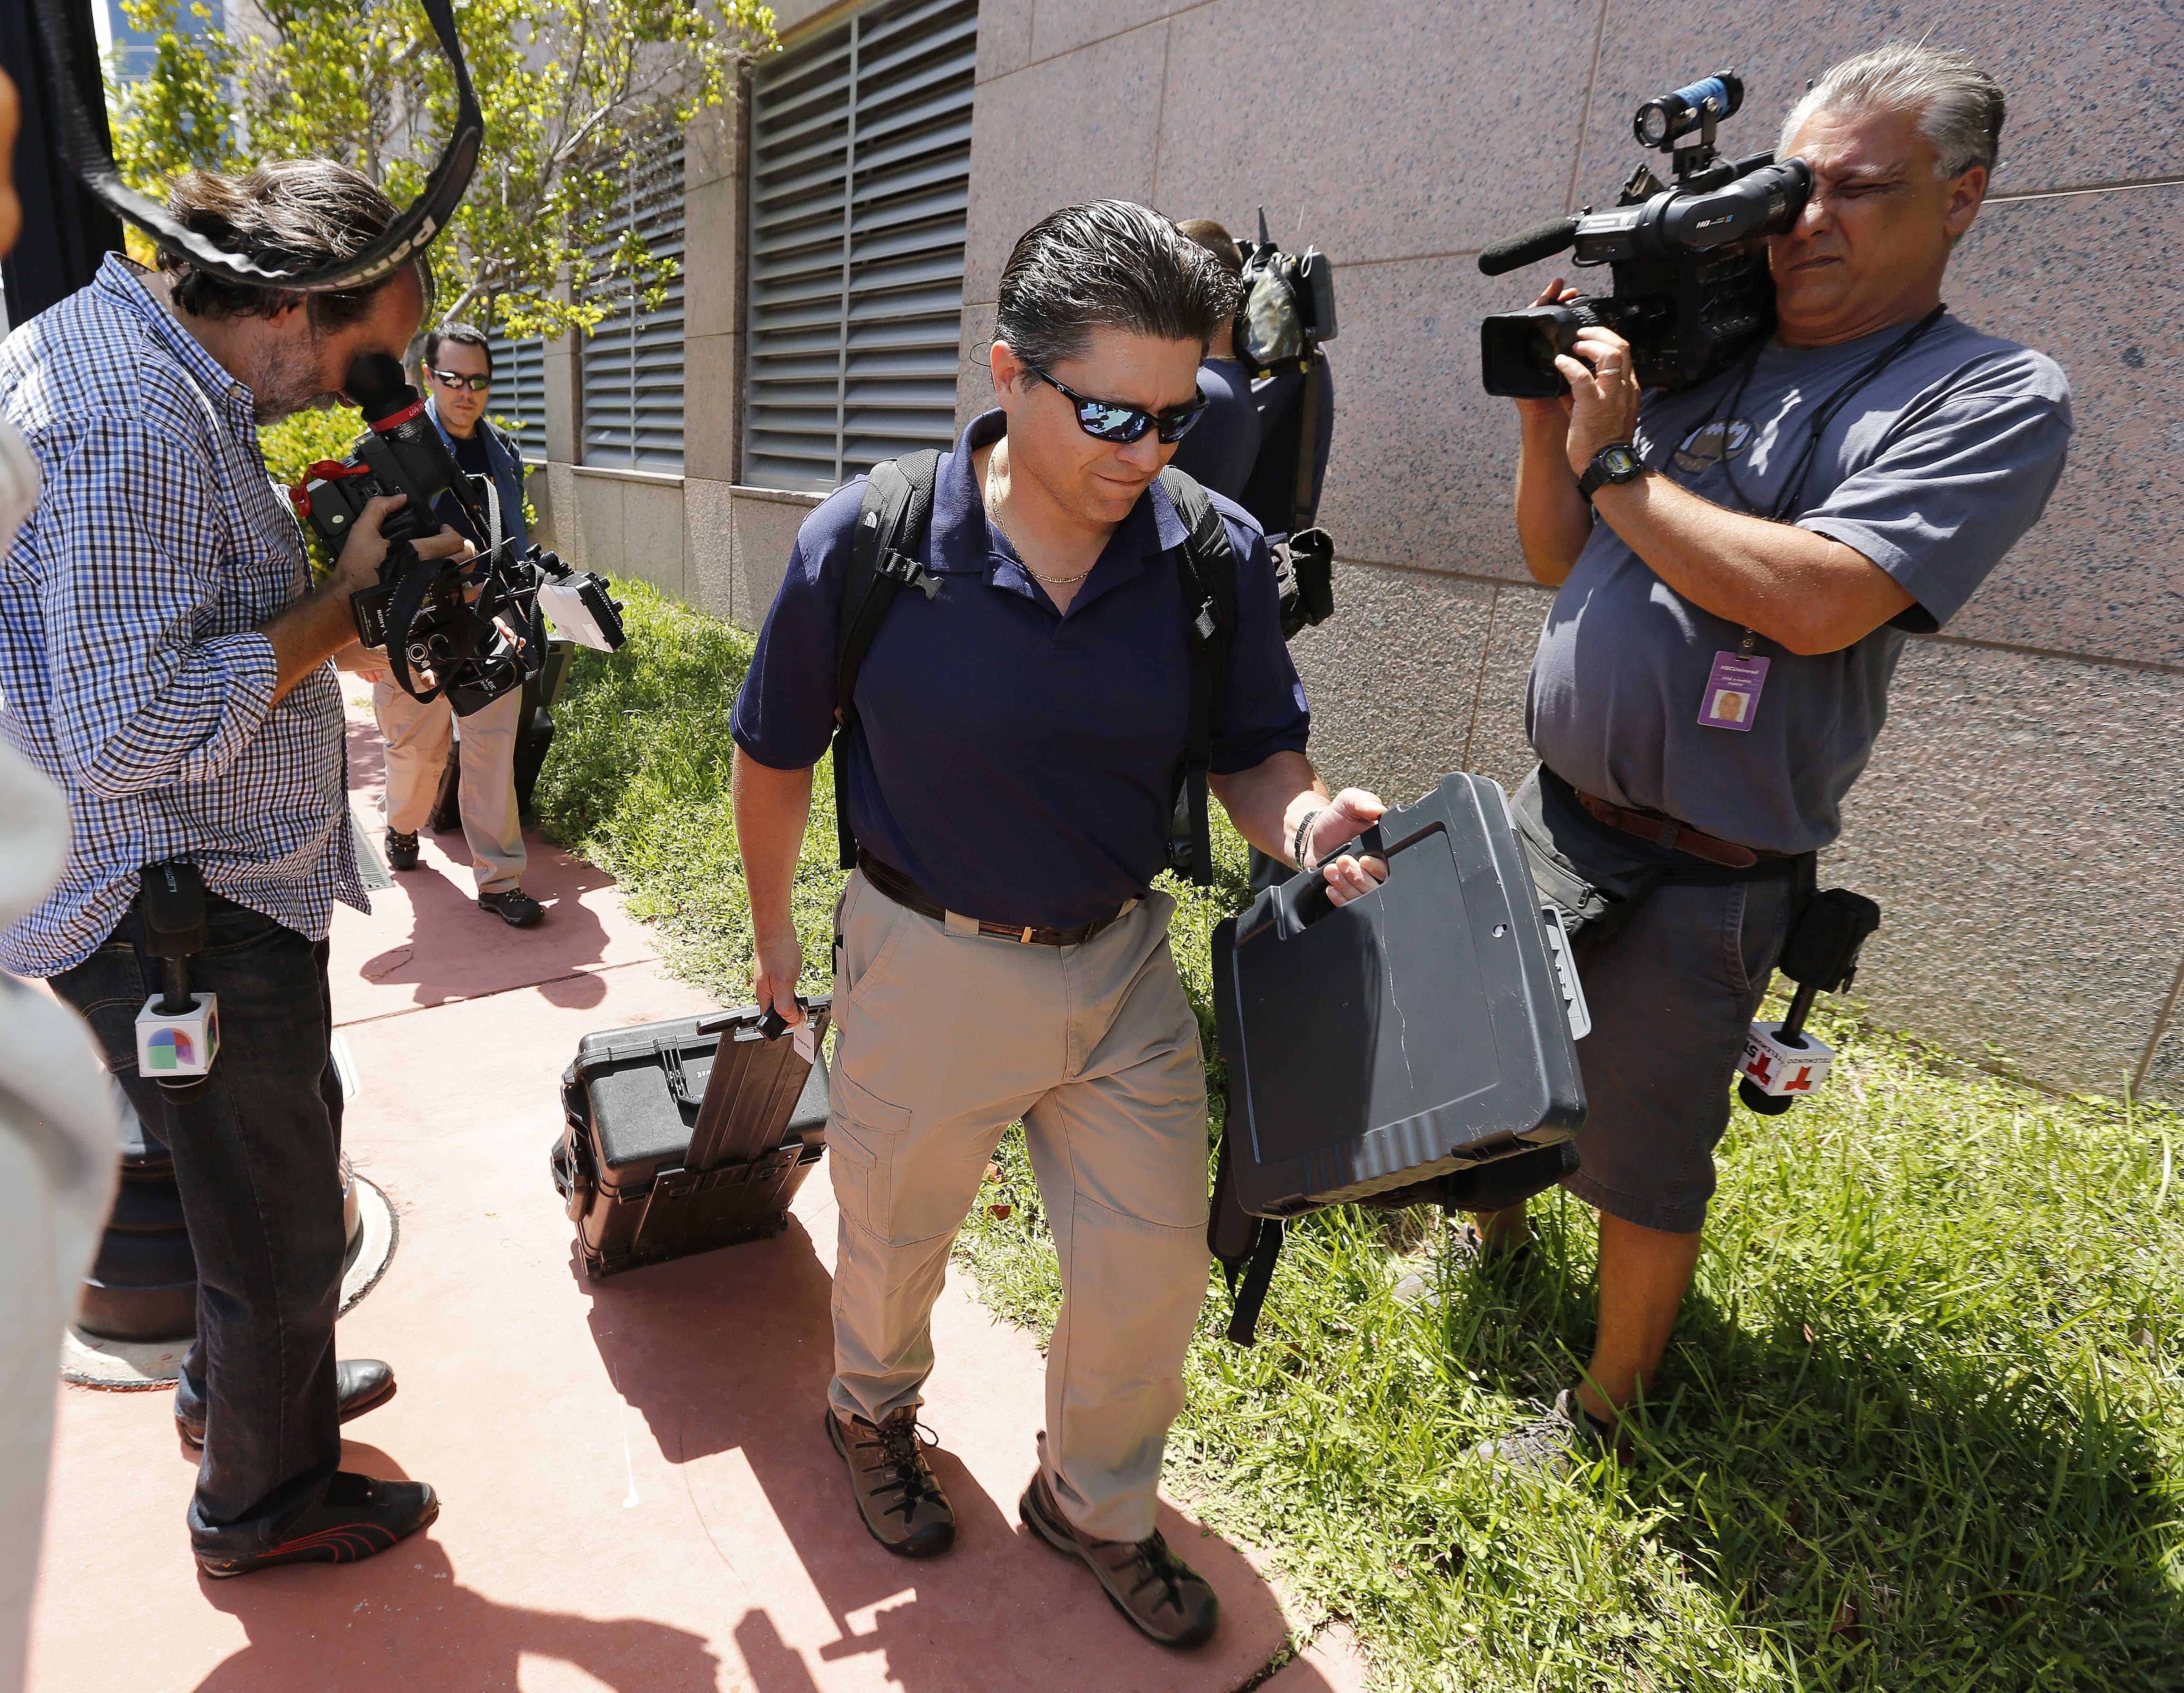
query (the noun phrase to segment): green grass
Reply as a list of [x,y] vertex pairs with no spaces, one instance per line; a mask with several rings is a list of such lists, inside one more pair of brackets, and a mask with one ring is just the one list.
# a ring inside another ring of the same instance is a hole
[[[1523,1484],[1485,1471],[1468,1453],[1572,1378],[1591,1339],[1591,1217],[1563,1197],[1535,1205],[1542,1242],[1524,1276],[1443,1278],[1431,1248],[1438,1219],[1333,1210],[1294,1230],[1254,1351],[1221,1339],[1228,1300],[1216,1278],[1190,1364],[1189,1406],[1171,1445],[1171,1479],[1209,1525],[1279,1551],[1287,1578],[1314,1604],[1352,1619],[1388,1686],[1497,1693],[1556,1690],[2184,1689],[2184,1179],[2171,1180],[2184,1130],[2175,1111],[2034,1094],[1850,1021],[1825,1029],[1843,1052],[1828,1092],[1775,1120],[1736,1113],[1698,1278],[1642,1425],[1640,1461],[1560,1482]],[[586,654],[566,704],[541,801],[561,836],[614,871],[668,937],[676,967],[724,996],[740,994],[749,962],[727,799],[727,706],[749,654],[748,638],[632,590],[631,648],[611,661]],[[991,1306],[1035,1329],[1050,1323],[1058,1296],[1052,1254],[1019,1138],[1000,1156],[1004,1219],[981,1206],[957,1249]],[[1204,1020],[1210,928],[1242,891],[1241,844],[1223,831],[1222,889],[1183,891],[1174,950]],[[819,980],[837,872],[824,769],[798,901],[811,980]],[[1434,1281],[1430,1298],[1403,1305],[1392,1286],[1415,1268]]]

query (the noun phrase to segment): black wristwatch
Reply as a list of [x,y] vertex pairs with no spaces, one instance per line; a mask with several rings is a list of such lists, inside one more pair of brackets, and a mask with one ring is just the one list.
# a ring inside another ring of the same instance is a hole
[[1600,487],[1631,482],[1644,474],[1646,469],[1633,445],[1627,441],[1607,444],[1595,454],[1579,482],[1580,493],[1590,502]]

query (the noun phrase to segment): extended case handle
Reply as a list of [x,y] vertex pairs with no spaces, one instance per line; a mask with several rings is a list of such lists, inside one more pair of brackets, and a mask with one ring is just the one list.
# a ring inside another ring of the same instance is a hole
[[[1334,907],[1328,893],[1325,866],[1300,873],[1279,885],[1276,891],[1278,933],[1285,937],[1295,934],[1331,913]],[[1340,850],[1358,856],[1390,856],[1390,849],[1386,847],[1381,825],[1375,822]]]

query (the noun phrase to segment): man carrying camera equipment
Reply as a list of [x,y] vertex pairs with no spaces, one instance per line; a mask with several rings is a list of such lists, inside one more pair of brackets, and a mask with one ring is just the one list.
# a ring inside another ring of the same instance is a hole
[[[482,330],[451,321],[426,334],[423,362],[429,415],[465,473],[489,479],[500,524],[500,537],[476,534],[460,500],[444,493],[434,510],[441,521],[464,534],[482,554],[511,537],[518,557],[529,549],[522,500],[523,465],[513,444],[483,415],[492,381],[490,347]],[[535,925],[543,909],[519,886],[527,860],[515,793],[515,755],[524,699],[520,688],[461,718],[460,816],[478,884],[478,905],[515,927]],[[419,862],[418,832],[431,815],[448,754],[454,713],[446,696],[421,704],[382,671],[375,677],[373,705],[387,749],[386,848],[393,870],[412,871]],[[534,644],[543,646],[543,631],[533,629]]]
[[[111,254],[95,282],[17,330],[0,349],[0,408],[36,453],[46,487],[0,577],[0,729],[69,794],[74,840],[56,890],[0,934],[0,965],[41,977],[91,1022],[141,1118],[170,1147],[199,1274],[198,1327],[176,1398],[181,1436],[204,1449],[187,1523],[205,1573],[226,1577],[294,1562],[350,1562],[382,1551],[437,1514],[431,1487],[339,1471],[339,1423],[393,1392],[384,1363],[335,1361],[333,1337],[344,1249],[338,1159],[343,1094],[332,1060],[326,935],[334,900],[368,908],[352,850],[340,694],[327,660],[358,649],[350,594],[376,585],[393,498],[366,504],[322,586],[311,588],[298,521],[265,473],[258,426],[337,398],[353,361],[372,353],[399,356],[422,319],[431,281],[421,257],[410,257],[353,290],[304,293],[236,279],[166,245],[154,274]],[[397,209],[354,170],[309,159],[180,180],[167,208],[185,234],[272,277],[324,275],[377,245]],[[136,1022],[156,984],[177,974],[217,1005],[220,1037],[208,1072],[156,1081],[140,1071]],[[424,559],[460,557],[465,543],[451,532],[414,542]]]
[[[1907,636],[1943,626],[2040,514],[2060,473],[2071,426],[2066,379],[2051,359],[1949,317],[1940,300],[1945,266],[1981,207],[2004,114],[2001,88],[1960,53],[1891,45],[1836,65],[1788,114],[1775,166],[1765,159],[1696,173],[1694,194],[1736,184],[1720,201],[1648,192],[1590,231],[1611,242],[1647,227],[1669,233],[1635,265],[1585,322],[1557,280],[1530,315],[1566,335],[1552,360],[1565,395],[1523,398],[1515,517],[1529,569],[1557,592],[1532,671],[1527,724],[1542,766],[1515,801],[1543,894],[1584,925],[1576,944],[1594,1029],[1579,1048],[1591,1107],[1569,1190],[1600,1210],[1599,1333],[1584,1377],[1540,1421],[1490,1446],[1502,1461],[1558,1469],[1611,1445],[1618,1417],[1653,1377],[1695,1266],[1734,1073],[1750,1020],[1885,716],[1887,688]],[[1766,237],[1772,283],[1732,342],[1719,289],[1738,287],[1741,250],[1713,246],[1685,263],[1675,236],[1732,211]],[[1663,148],[1702,124],[1705,143],[1741,93],[1724,76],[1640,109],[1639,138]],[[1482,1217],[1470,1246],[1485,1257],[1523,1250],[1525,1220],[1516,1210]],[[1563,231],[1586,257],[1589,218]]]
[[1066,1289],[1049,1356],[1046,1432],[1021,1515],[1039,1539],[1085,1562],[1123,1615],[1162,1645],[1194,1647],[1214,1630],[1215,1596],[1154,1530],[1164,1434],[1182,1405],[1182,1362],[1206,1284],[1207,1148],[1204,1058],[1167,938],[1173,900],[1156,890],[1179,782],[1202,825],[1208,785],[1245,837],[1290,862],[1328,860],[1338,903],[1370,891],[1386,866],[1337,853],[1384,809],[1356,789],[1329,799],[1305,755],[1308,709],[1280,634],[1267,547],[1240,510],[1162,466],[1206,406],[1195,374],[1236,293],[1217,263],[1145,207],[1106,200],[1053,213],[1020,237],[1001,276],[990,365],[1000,407],[973,420],[948,455],[911,454],[836,493],[804,526],[735,708],[735,816],[752,901],[756,1000],[794,1020],[801,953],[790,897],[816,760],[833,740],[838,804],[857,866],[837,909],[831,1167],[842,1219],[833,1300],[836,1365],[825,1422],[873,1537],[904,1557],[933,1557],[953,1544],[955,1519],[922,1452],[916,1416],[933,1360],[929,1320],[953,1242],[1004,1129],[1022,1118]]
[[[1234,319],[1216,328],[1198,376],[1198,389],[1206,400],[1206,411],[1177,447],[1171,463],[1205,488],[1239,501],[1260,452],[1261,426],[1249,371],[1235,354]],[[1223,226],[1212,219],[1191,219],[1177,224],[1178,232],[1210,253],[1232,280],[1241,280],[1244,257],[1234,239]]]

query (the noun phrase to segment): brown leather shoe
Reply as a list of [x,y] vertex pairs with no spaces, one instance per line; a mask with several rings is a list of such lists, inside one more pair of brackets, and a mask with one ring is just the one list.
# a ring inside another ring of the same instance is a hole
[[926,1459],[913,1406],[894,1412],[877,1427],[861,1417],[844,1417],[830,1405],[826,1412],[828,1437],[848,1467],[864,1523],[878,1542],[898,1555],[916,1558],[934,1557],[949,1550],[955,1538],[955,1515]]
[[1158,1531],[1141,1541],[1100,1540],[1084,1534],[1062,1515],[1043,1473],[1036,1476],[1020,1502],[1020,1517],[1026,1526],[1056,1549],[1085,1562],[1115,1607],[1147,1637],[1165,1646],[1185,1651],[1204,1645],[1216,1631],[1219,1601],[1207,1582],[1168,1550]]

